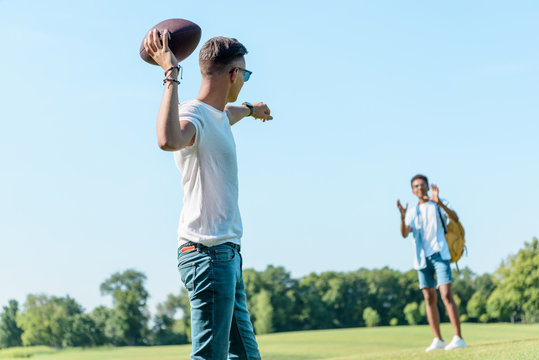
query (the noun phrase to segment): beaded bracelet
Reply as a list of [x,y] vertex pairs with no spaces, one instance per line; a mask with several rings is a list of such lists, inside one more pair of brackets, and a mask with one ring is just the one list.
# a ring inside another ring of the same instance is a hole
[[167,73],[172,70],[177,69],[179,73],[180,79],[183,79],[183,68],[178,64],[177,66],[173,66],[166,70],[164,74],[165,74],[165,78],[163,81],[163,85],[165,85],[167,81],[175,82],[175,83],[179,85],[181,83],[179,80],[170,78],[168,77]]
[[166,78],[168,76],[167,73],[172,70],[175,69],[177,69],[181,79],[183,75],[183,68],[178,64],[177,66],[173,66],[166,70],[164,74]]
[[163,85],[165,85],[167,81],[173,82],[179,85],[180,83],[180,81],[176,79],[169,78],[165,78],[163,81]]

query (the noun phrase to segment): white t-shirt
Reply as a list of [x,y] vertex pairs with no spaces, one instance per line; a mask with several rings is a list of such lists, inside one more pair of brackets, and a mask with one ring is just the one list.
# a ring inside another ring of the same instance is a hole
[[[413,232],[415,252],[414,268],[419,269],[426,267],[424,258],[432,255],[437,252],[441,254],[442,259],[447,260],[451,258],[445,237],[444,229],[438,211],[438,207],[436,203],[429,201],[423,204],[419,204],[407,211],[405,219],[405,224],[411,227]],[[448,216],[444,210],[440,208],[444,223],[447,224],[448,220]],[[443,204],[450,209],[452,209],[448,201],[442,199]]]
[[236,148],[230,124],[226,112],[218,110],[209,105],[197,100],[191,100],[179,104],[179,113],[180,121],[186,120],[192,123],[196,129],[195,141],[193,145],[174,152],[175,163],[182,175],[182,184],[184,195],[178,230],[178,246],[188,241],[201,243],[207,246],[213,246],[228,242],[240,244],[242,233],[242,225],[238,203],[238,174]]
[[438,237],[446,237],[443,233],[443,226],[437,226],[438,219],[437,206],[431,201],[418,205],[419,217],[420,230],[423,241],[423,247],[425,251],[425,256],[430,256],[435,253],[440,251],[437,241]]

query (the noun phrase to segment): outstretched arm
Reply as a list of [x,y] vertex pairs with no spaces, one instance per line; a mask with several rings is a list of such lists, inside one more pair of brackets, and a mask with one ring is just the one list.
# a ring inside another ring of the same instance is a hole
[[401,215],[400,231],[403,238],[406,238],[412,230],[412,228],[411,227],[406,225],[405,222],[405,218],[408,206],[406,203],[406,207],[403,207],[400,202],[400,200],[397,200],[397,206]]
[[179,121],[178,100],[178,84],[177,80],[179,73],[177,66],[178,62],[175,56],[170,50],[168,46],[168,30],[165,30],[162,37],[159,36],[156,29],[152,29],[144,40],[144,46],[149,55],[165,70],[165,75],[166,79],[164,92],[156,123],[158,144],[161,149],[167,151],[175,151],[194,143],[196,130],[193,124],[187,121]]
[[[233,125],[245,117],[249,116],[250,110],[246,105],[237,106],[235,105],[227,105],[225,108],[229,119],[230,125]],[[268,106],[262,102],[252,104],[253,108],[253,113],[250,115],[257,119],[261,119],[263,122],[274,119],[270,114],[270,110]]]

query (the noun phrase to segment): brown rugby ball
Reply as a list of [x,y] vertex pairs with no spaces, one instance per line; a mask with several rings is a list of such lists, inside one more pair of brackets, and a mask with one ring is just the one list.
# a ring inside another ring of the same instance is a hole
[[163,34],[164,30],[168,29],[170,35],[168,44],[179,63],[180,62],[185,59],[196,49],[201,37],[201,28],[196,24],[188,20],[182,19],[169,19],[161,22],[152,27],[145,35],[140,46],[140,55],[143,60],[153,65],[158,65],[146,51],[144,47],[144,39],[148,33],[154,29],[157,29],[159,34]]

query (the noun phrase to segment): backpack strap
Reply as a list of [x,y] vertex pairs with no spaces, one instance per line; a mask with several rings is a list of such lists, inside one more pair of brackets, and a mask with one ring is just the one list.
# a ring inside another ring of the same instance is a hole
[[445,222],[441,213],[440,207],[437,205],[436,204],[438,214],[439,216],[444,230],[444,234],[447,234],[447,230]]

